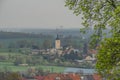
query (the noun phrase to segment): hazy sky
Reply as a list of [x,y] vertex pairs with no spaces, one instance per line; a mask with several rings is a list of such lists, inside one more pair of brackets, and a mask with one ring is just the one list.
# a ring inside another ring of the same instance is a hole
[[64,6],[65,4],[64,0],[0,0],[0,28],[52,28],[52,29],[60,27],[58,26],[63,26],[63,28],[80,28],[81,26],[81,20],[80,16],[75,16],[72,11],[71,11],[66,7]]

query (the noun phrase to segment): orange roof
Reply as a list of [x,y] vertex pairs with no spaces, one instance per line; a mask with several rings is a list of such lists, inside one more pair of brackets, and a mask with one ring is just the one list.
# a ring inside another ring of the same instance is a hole
[[87,51],[92,54],[96,54],[97,52],[98,51],[94,49],[91,49]]
[[80,80],[80,76],[77,74],[63,74],[55,73],[53,74],[49,74],[43,79],[46,80],[55,80],[56,78],[60,78],[60,80],[69,80],[67,79],[76,80]]
[[93,76],[94,80],[102,80],[102,77],[98,74],[93,74]]
[[68,74],[69,77],[73,80],[80,80],[80,75],[76,74]]

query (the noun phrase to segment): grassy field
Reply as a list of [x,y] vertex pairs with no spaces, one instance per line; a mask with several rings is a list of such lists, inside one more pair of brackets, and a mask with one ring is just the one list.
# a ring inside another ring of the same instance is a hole
[[40,65],[35,67],[40,68],[38,67],[42,68],[44,71],[57,72],[62,73],[65,69],[65,67],[55,66],[44,66]]
[[0,52],[0,55],[8,56],[9,55],[24,55],[17,52]]
[[[0,64],[0,70],[4,70],[15,71],[25,71],[29,69],[31,67],[37,68],[41,68],[45,71],[56,72],[63,72],[64,71],[65,67],[53,66],[45,66],[41,65],[33,66],[14,66],[14,64],[12,62],[8,61],[3,61],[5,62],[1,61]],[[27,56],[19,53],[2,52],[0,52],[0,55],[8,56],[9,54],[14,55],[25,56]]]
[[19,71],[25,71],[29,68],[25,66],[14,66],[13,63],[7,62],[0,62],[0,69],[4,71],[5,70],[12,71],[16,71],[14,72]]
[[35,66],[14,66],[13,63],[9,62],[0,62],[0,70],[3,70],[16,71],[14,72],[19,71],[25,71],[29,69],[31,67],[37,68],[41,68],[45,71],[56,72],[60,73],[64,71],[65,67],[53,66],[45,66],[41,65]]

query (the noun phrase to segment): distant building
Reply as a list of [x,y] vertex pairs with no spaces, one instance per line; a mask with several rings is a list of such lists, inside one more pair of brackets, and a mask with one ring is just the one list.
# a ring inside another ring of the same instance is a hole
[[55,41],[55,47],[56,49],[60,49],[61,47],[61,42],[57,33],[57,37]]

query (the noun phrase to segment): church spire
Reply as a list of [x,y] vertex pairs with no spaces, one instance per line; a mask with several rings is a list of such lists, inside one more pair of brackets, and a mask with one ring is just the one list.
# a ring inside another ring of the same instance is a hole
[[59,35],[57,34],[56,40],[59,40]]

